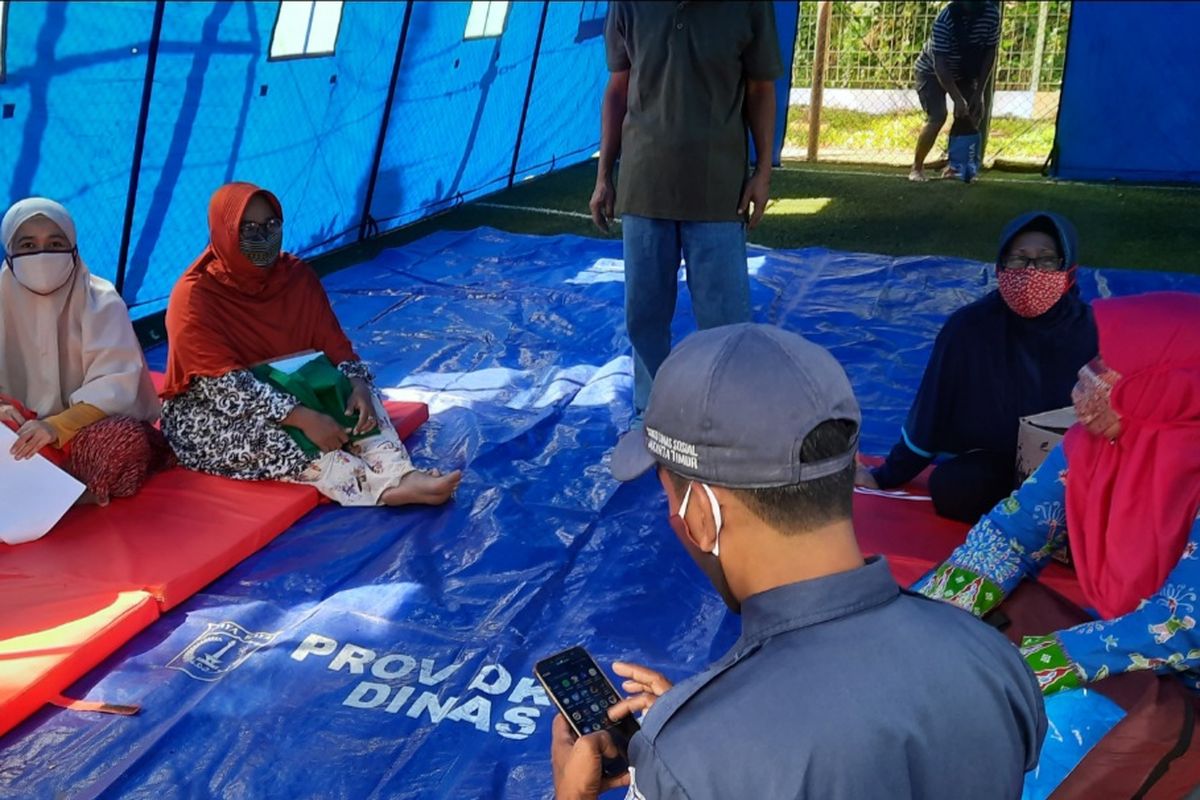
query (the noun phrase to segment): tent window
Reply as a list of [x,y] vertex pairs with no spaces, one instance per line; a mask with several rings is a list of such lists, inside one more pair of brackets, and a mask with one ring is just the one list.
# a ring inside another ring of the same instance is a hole
[[270,47],[270,59],[328,56],[334,54],[344,3],[331,0],[281,0]]
[[503,34],[509,8],[510,1],[494,1],[472,2],[471,5],[464,35],[464,40],[499,37]]
[[601,0],[592,0],[594,1],[581,3],[578,27],[575,42],[580,43],[589,39],[603,36],[605,23],[606,3]]
[[7,4],[4,0],[0,0],[0,83],[5,81],[6,74],[5,63],[6,39]]

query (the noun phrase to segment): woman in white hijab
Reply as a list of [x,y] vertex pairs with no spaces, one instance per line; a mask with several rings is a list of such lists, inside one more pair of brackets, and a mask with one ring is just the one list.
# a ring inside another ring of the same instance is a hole
[[56,201],[34,197],[17,202],[0,221],[0,239],[6,255],[0,270],[0,421],[16,429],[19,436],[10,451],[16,459],[28,459],[41,451],[89,486],[88,500],[106,505],[109,498],[133,495],[153,470],[166,465],[171,456],[162,435],[149,424],[158,419],[159,403],[124,302],[111,284],[91,274],[78,252],[75,227],[69,212]]

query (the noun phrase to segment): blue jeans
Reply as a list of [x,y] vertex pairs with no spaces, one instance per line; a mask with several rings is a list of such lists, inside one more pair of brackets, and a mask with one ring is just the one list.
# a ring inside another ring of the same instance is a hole
[[740,222],[696,222],[655,219],[626,214],[622,218],[624,253],[626,326],[633,349],[635,377],[634,405],[639,417],[648,403],[653,377],[671,350],[671,325],[677,298],[677,277],[681,255],[686,261],[686,276],[697,326],[702,329],[750,321],[750,291],[747,267],[745,225]]

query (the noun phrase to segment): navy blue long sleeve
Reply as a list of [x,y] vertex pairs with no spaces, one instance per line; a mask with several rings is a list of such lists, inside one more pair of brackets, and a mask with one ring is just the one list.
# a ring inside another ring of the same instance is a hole
[[[979,450],[993,452],[1015,464],[1019,418],[1068,405],[1078,369],[1096,355],[1098,349],[1096,328],[1090,306],[1083,301],[1075,285],[1049,311],[1035,318],[1023,318],[1012,311],[996,290],[953,313],[940,331],[899,440],[884,465],[873,472],[881,488],[889,488],[907,483],[938,455],[958,455]],[[1068,222],[1054,215],[1037,212],[1019,218],[1007,227],[996,262],[1000,263],[1012,238],[1035,222],[1056,229],[1065,265],[1075,264],[1075,234]]]

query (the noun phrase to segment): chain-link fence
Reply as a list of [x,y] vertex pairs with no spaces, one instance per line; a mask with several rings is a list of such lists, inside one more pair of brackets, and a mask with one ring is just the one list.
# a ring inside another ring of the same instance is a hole
[[[898,164],[910,164],[924,117],[915,88],[915,64],[946,1],[831,0],[826,67],[819,125],[818,156],[821,160]],[[1071,0],[1006,0],[1000,3],[1001,37],[996,58],[995,83],[985,162],[1042,166],[1052,147],[1063,69]],[[809,137],[809,105],[812,95],[819,3],[815,0],[801,0],[785,156],[805,156]],[[935,163],[945,150],[945,129],[928,162]]]

